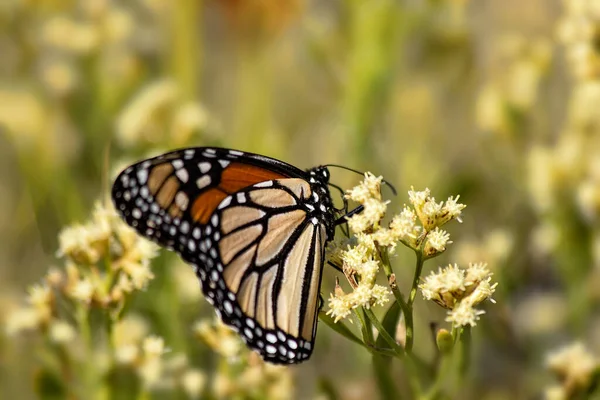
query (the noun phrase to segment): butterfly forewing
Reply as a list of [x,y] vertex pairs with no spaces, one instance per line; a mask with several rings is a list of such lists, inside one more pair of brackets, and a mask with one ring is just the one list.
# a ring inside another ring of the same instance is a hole
[[135,164],[123,171],[117,178],[112,190],[112,194],[116,207],[129,225],[133,226],[138,232],[164,246],[185,252],[182,246],[191,232],[191,225],[206,225],[218,204],[225,198],[243,188],[262,181],[287,177],[300,170],[284,171],[283,166],[277,165],[270,169],[261,168],[255,164],[263,162],[260,157],[236,151],[210,148],[192,148],[172,152]]
[[132,165],[118,176],[113,187],[112,195],[117,209],[126,221],[140,233],[163,246],[173,249],[194,266],[206,297],[224,321],[238,331],[249,347],[257,351],[268,361],[276,363],[296,363],[309,358],[313,348],[318,308],[318,300],[325,245],[333,236],[333,216],[330,196],[326,186],[327,171],[322,168],[304,172],[288,164],[258,155],[217,148],[192,148],[172,152]]

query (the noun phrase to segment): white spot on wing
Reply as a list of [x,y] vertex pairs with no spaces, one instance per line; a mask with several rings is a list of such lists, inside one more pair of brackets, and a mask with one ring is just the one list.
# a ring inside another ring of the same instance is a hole
[[272,343],[276,343],[277,342],[277,338],[274,334],[270,333],[267,333],[265,337],[267,341],[268,341]]
[[266,181],[255,184],[254,187],[261,188],[269,187],[273,186],[273,181],[269,180],[270,181]]
[[140,183],[141,184],[145,184],[147,180],[148,176],[148,170],[144,168],[139,170],[138,169],[137,176]]
[[175,169],[179,169],[183,167],[184,165],[183,161],[179,159],[172,161],[172,165]]
[[192,233],[192,234],[195,239],[200,239],[201,235],[201,231],[199,227],[195,227]]
[[208,175],[203,175],[201,178],[197,179],[196,183],[199,189],[202,189],[210,185],[211,181],[211,177]]
[[211,164],[207,162],[200,162],[198,165],[199,168],[201,173],[203,173],[203,174],[207,172],[211,169]]
[[231,203],[232,197],[230,196],[228,196],[219,204],[218,209],[222,209],[226,207]]
[[176,175],[183,183],[187,183],[187,182],[189,178],[189,175],[187,170],[182,168],[183,169],[179,169],[176,171]]
[[218,161],[221,166],[223,167],[221,168],[226,168],[229,164],[230,162],[226,160],[220,160]]

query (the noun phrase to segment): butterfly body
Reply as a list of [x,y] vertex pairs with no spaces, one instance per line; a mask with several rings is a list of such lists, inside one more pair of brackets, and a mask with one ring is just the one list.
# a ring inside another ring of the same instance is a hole
[[305,171],[277,160],[259,155],[226,149],[198,147],[174,151],[130,166],[117,177],[112,192],[113,201],[125,221],[144,236],[179,253],[183,259],[193,265],[206,298],[213,306],[223,321],[237,331],[249,347],[259,352],[266,361],[282,364],[298,363],[309,358],[313,349],[317,322],[319,290],[324,260],[324,250],[327,242],[333,239],[335,226],[335,211],[328,188],[329,173],[326,167],[318,167]]

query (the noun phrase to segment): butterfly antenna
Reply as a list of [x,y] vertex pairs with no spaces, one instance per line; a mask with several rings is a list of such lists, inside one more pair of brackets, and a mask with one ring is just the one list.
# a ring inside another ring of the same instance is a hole
[[[346,170],[353,172],[362,176],[364,176],[364,173],[354,169],[345,166],[334,164],[327,164],[322,166],[327,167],[334,167]],[[397,192],[394,186],[384,179],[382,179],[382,182],[388,186],[392,192],[395,197],[397,193]]]

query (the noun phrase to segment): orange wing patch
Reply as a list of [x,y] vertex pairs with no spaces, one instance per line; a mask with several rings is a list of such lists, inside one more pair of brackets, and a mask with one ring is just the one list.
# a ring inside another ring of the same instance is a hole
[[191,214],[194,220],[199,223],[204,224],[208,223],[209,219],[223,199],[229,195],[254,184],[270,180],[283,179],[288,178],[281,174],[265,169],[246,164],[233,162],[224,169],[220,178],[220,182],[218,186],[207,190],[195,199],[191,208]]
[[278,173],[265,169],[246,164],[238,163],[231,163],[223,172],[221,178],[221,182],[218,187],[229,194],[234,193],[244,188],[255,184],[261,182],[278,179],[287,178],[287,177]]
[[227,197],[227,194],[218,188],[212,188],[203,193],[195,199],[191,209],[191,215],[194,220],[202,224],[207,224],[214,211],[223,199]]

